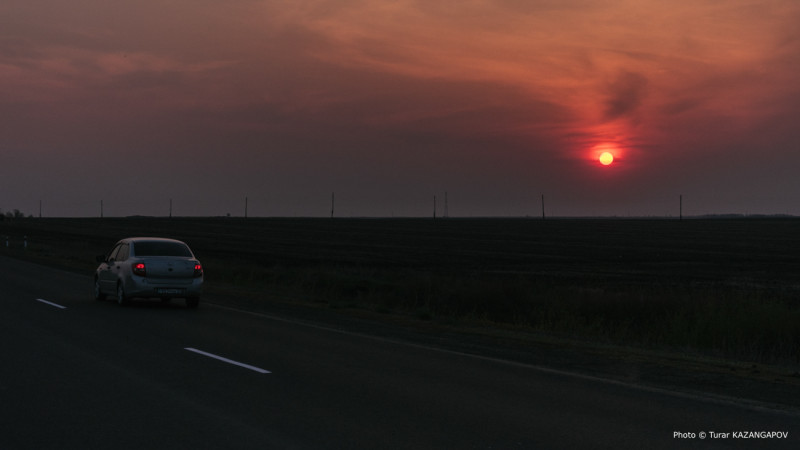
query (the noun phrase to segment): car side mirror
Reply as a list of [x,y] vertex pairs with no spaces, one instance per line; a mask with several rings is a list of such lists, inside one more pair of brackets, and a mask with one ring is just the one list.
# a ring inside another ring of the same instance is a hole
[[97,255],[96,258],[96,262],[101,263],[105,262],[106,260],[105,255]]

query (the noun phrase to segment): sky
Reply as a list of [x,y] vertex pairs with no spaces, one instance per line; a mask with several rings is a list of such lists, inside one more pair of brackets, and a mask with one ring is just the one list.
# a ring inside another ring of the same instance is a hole
[[[543,198],[547,216],[679,216],[682,198],[683,214],[800,214],[800,2],[793,0],[347,0],[135,0],[4,0],[0,5],[0,209],[47,217],[90,217],[103,216],[169,215],[198,216],[248,216],[330,216],[333,196],[335,216],[429,216],[435,212],[452,217],[541,215]],[[602,150],[614,153],[614,162],[606,167],[597,160]]]

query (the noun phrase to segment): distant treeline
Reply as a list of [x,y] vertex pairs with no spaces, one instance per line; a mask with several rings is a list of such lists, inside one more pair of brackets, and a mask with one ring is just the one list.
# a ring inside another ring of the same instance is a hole
[[[26,215],[17,209],[15,209],[12,211],[8,211],[4,213],[3,214],[2,209],[0,209],[0,220],[7,219],[5,218],[12,219],[24,218]],[[31,215],[27,217],[34,217]]]
[[798,217],[790,214],[789,214],[730,214],[708,214],[704,215],[692,216],[690,217],[705,219],[713,219],[717,218],[724,219],[747,218],[793,218]]

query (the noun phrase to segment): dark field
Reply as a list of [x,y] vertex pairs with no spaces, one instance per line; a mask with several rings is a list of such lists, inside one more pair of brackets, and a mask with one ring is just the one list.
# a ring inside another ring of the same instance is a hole
[[[777,364],[797,364],[800,351],[800,220],[767,218],[662,220],[602,219],[312,219],[173,218],[25,219],[0,221],[0,236],[10,236],[10,246],[0,252],[90,274],[95,267],[94,256],[108,251],[117,239],[134,235],[171,237],[187,241],[204,265],[209,293],[250,307],[261,302],[299,302],[406,316],[447,324],[472,323],[532,331],[552,336],[641,347],[685,351],[722,358]],[[28,236],[28,249],[22,249],[22,236]]]

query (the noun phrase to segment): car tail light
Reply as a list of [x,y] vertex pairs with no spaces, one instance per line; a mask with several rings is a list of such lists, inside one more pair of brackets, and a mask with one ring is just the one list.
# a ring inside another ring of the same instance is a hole
[[138,263],[134,263],[132,267],[132,270],[133,274],[144,277],[145,275],[146,277],[146,268],[144,263],[140,262]]
[[194,277],[201,277],[203,274],[203,269],[201,264],[197,263],[194,266]]

